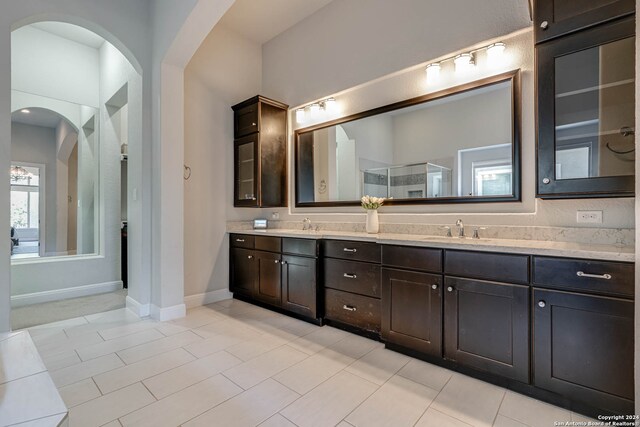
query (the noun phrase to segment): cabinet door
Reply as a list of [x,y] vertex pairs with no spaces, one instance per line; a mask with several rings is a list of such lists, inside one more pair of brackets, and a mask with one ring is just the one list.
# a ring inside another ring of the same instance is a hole
[[317,260],[314,258],[309,258],[293,256],[282,256],[282,304],[283,308],[296,313],[313,318],[317,318]]
[[633,301],[621,299],[539,289],[535,287],[533,300],[534,326],[534,385],[584,402],[595,407],[617,413],[628,414],[633,413],[634,383],[634,308]]
[[237,292],[246,296],[254,296],[256,292],[256,261],[254,251],[240,248],[232,248],[230,260],[231,265],[230,278],[230,290],[235,293]]
[[537,43],[576,31],[623,16],[635,13],[635,0],[534,0],[534,26]]
[[529,382],[529,287],[491,282],[445,277],[444,313],[445,357],[467,366],[527,383]]
[[281,301],[281,254],[257,251],[255,252],[256,262],[257,291],[255,297],[264,302],[275,305],[280,305]]
[[236,139],[259,131],[259,102],[254,103],[234,111],[234,135]]
[[544,198],[596,197],[634,196],[635,156],[634,124],[635,120],[635,23],[632,17],[600,26],[539,45],[536,49],[537,60],[538,168],[537,196]]
[[259,156],[258,133],[235,141],[234,144],[234,178],[235,182],[234,187],[234,206],[239,207],[255,207],[259,206],[259,196],[258,192],[259,184]]
[[386,341],[427,354],[438,356],[442,356],[442,276],[430,274],[383,268],[382,273],[382,294],[381,298],[382,314],[382,336]]

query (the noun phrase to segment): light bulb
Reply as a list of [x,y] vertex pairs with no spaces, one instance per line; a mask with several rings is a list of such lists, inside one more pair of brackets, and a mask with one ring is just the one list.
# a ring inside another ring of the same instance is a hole
[[305,112],[304,108],[300,108],[296,110],[296,119],[297,123],[303,123],[306,121]]
[[455,68],[456,72],[466,72],[472,69],[474,65],[473,57],[471,53],[462,53],[464,54],[457,55],[454,59]]
[[331,97],[327,99],[324,101],[325,109],[328,113],[332,113],[336,111],[337,107],[337,103],[335,99],[336,98]]
[[433,63],[428,65],[426,69],[427,79],[428,82],[434,82],[438,80],[440,73],[441,68],[440,63]]
[[505,43],[501,42],[497,42],[487,47],[487,59],[490,65],[499,65],[503,62],[504,58],[504,51],[506,47]]
[[21,113],[27,114],[30,114],[31,111],[28,109],[23,109],[22,108]]
[[316,117],[320,110],[320,106],[319,103],[314,103],[309,106],[309,109],[312,117]]

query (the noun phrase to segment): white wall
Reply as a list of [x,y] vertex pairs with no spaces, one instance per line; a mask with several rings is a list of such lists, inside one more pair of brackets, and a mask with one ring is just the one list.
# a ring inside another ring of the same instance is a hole
[[[4,104],[5,108],[0,109],[0,170],[8,170],[10,161],[10,140],[11,124],[10,120],[11,78],[11,30],[28,23],[45,20],[59,20],[82,25],[104,37],[125,53],[136,65],[139,70],[151,74],[151,37],[149,11],[149,1],[111,0],[107,2],[100,0],[51,0],[46,2],[3,2],[0,17],[0,102]],[[9,247],[0,245],[0,331],[9,330],[11,276],[9,254]],[[69,260],[60,271],[73,271],[78,279],[84,279],[86,270],[94,270],[99,268],[99,260],[86,261],[88,264],[79,264],[77,260]],[[9,183],[0,183],[0,209],[0,223],[9,223]],[[145,92],[146,111],[150,111],[150,84]],[[150,140],[150,113],[147,121],[143,123],[146,128],[147,147]],[[56,274],[41,274],[39,280],[52,279]],[[145,171],[152,170],[150,164]],[[150,192],[145,197],[150,198]],[[87,266],[81,269],[80,265]]]
[[18,123],[12,123],[11,145],[11,160],[15,162],[35,163],[45,165],[45,253],[56,252],[57,234],[57,213],[56,209],[57,201],[57,166],[55,129]]
[[230,207],[233,197],[233,114],[231,106],[261,92],[261,47],[225,28],[216,26],[194,56],[185,71],[185,163],[192,168],[192,178],[184,183],[185,219],[184,223],[185,295],[190,296],[225,288],[228,281],[228,243],[225,235],[227,218],[234,216],[236,210]]

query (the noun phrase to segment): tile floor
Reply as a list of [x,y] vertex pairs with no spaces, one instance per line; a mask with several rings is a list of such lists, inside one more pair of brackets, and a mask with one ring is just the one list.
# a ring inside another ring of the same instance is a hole
[[228,300],[190,310],[185,318],[163,323],[138,319],[124,309],[59,322],[28,329],[69,411],[69,422],[71,427],[126,426],[321,426],[553,426],[554,421],[588,420],[571,412],[385,349],[382,344],[330,327],[319,327],[236,300]]

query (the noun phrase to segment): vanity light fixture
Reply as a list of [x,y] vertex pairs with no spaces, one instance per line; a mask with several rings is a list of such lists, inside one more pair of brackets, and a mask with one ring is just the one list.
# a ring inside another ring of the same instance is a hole
[[317,118],[321,112],[334,113],[338,110],[337,102],[335,98],[331,97],[324,100],[313,103],[296,109],[296,122],[301,124],[305,122],[307,118],[306,111],[308,108],[311,118]]
[[466,72],[472,69],[476,64],[476,53],[486,49],[487,59],[490,65],[498,65],[502,62],[506,45],[504,42],[497,42],[486,46],[443,59],[438,62],[435,62],[427,65],[426,69],[427,77],[427,81],[430,83],[436,82],[439,77],[442,63],[449,61],[454,61],[456,72]]

